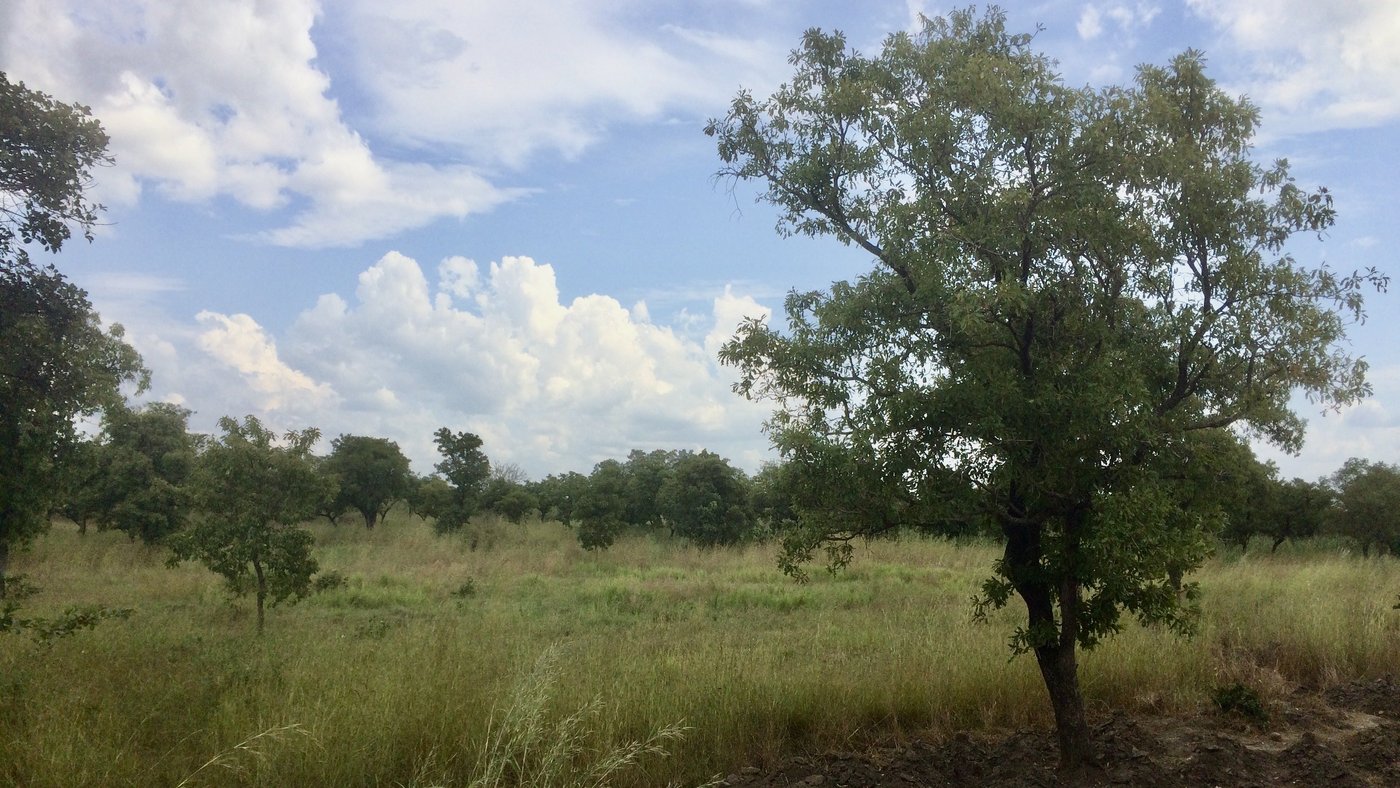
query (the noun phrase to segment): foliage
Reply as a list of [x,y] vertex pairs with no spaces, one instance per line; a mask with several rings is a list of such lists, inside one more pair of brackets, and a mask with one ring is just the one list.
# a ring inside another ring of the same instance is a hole
[[1310,482],[1297,477],[1279,485],[1275,492],[1277,499],[1273,517],[1264,525],[1262,532],[1272,540],[1271,552],[1276,551],[1280,545],[1289,540],[1297,541],[1322,533],[1335,500],[1334,492],[1324,482]]
[[605,549],[612,545],[626,525],[628,479],[624,466],[616,460],[605,460],[597,464],[587,480],[587,485],[573,505],[571,520],[576,524],[579,542],[585,550]]
[[104,441],[98,450],[99,472],[93,481],[98,523],[102,526],[121,530],[133,539],[140,538],[145,544],[155,544],[181,528],[188,517],[189,497],[186,484],[196,462],[198,442],[188,431],[189,410],[169,403],[152,403],[136,410],[120,407],[109,409],[104,415]]
[[336,479],[338,487],[331,510],[354,509],[362,515],[368,529],[372,529],[393,504],[408,497],[413,481],[408,460],[395,442],[382,438],[348,435],[341,435],[332,442],[332,452],[324,461],[323,469]]
[[8,270],[29,267],[29,257],[24,245],[37,242],[45,251],[57,252],[71,236],[73,224],[81,228],[86,239],[92,241],[91,229],[103,207],[85,199],[93,168],[112,162],[106,151],[109,137],[85,105],[59,103],[46,94],[29,89],[0,73],[0,190],[6,197],[0,204],[0,259]]
[[408,498],[409,509],[412,514],[429,518],[437,519],[451,507],[454,493],[452,486],[438,475],[417,478],[416,484]]
[[544,479],[531,485],[532,489],[538,500],[542,515],[546,517],[555,519],[567,525],[573,524],[575,516],[574,512],[576,504],[587,491],[588,477],[572,471],[564,474],[548,476]]
[[434,439],[443,458],[435,467],[453,489],[450,503],[435,514],[436,522],[435,526],[440,533],[459,530],[466,526],[471,517],[480,508],[480,500],[490,476],[490,462],[481,449],[483,442],[479,436],[469,432],[454,433],[446,427],[437,430]]
[[705,547],[734,544],[748,537],[752,532],[754,519],[749,497],[749,481],[742,471],[731,466],[726,460],[711,452],[703,451],[697,454],[688,454],[678,458],[656,495],[656,508],[665,518],[674,534]]
[[539,506],[538,499],[525,483],[504,478],[492,478],[487,484],[482,497],[481,506],[483,510],[498,514],[513,523],[519,524],[529,514],[538,510]]
[[1212,699],[1221,712],[1228,714],[1236,713],[1257,724],[1266,724],[1269,717],[1268,712],[1258,691],[1241,683],[1237,682],[1231,685],[1218,687],[1212,692]]
[[1192,434],[1239,426],[1289,450],[1300,446],[1304,424],[1288,407],[1296,387],[1327,407],[1351,403],[1365,394],[1364,365],[1342,349],[1347,321],[1362,318],[1362,287],[1386,283],[1374,270],[1351,276],[1301,266],[1283,250],[1291,235],[1323,232],[1335,218],[1330,193],[1297,187],[1284,160],[1261,166],[1248,157],[1259,111],[1215,87],[1196,51],[1138,70],[1134,86],[1099,89],[1067,87],[1028,35],[1008,34],[999,9],[979,18],[969,9],[925,22],[921,33],[891,35],[873,58],[850,52],[842,35],[809,31],[792,57],[794,77],[766,100],[740,92],[726,117],[710,122],[726,177],[763,183],[762,198],[780,208],[782,232],[831,237],[870,253],[876,268],[855,280],[787,297],[785,331],[748,319],[720,356],[742,372],[737,392],[778,402],[769,433],[784,457],[814,469],[816,482],[870,504],[841,530],[810,529],[787,547],[798,558],[832,537],[952,516],[987,517],[1004,533],[1005,549],[980,597],[984,613],[1020,597],[1028,615],[1011,640],[1016,651],[1033,651],[1056,713],[1062,764],[1073,770],[1093,759],[1077,678],[1077,652],[1120,630],[1124,613],[1184,630],[1190,625],[1172,581],[1206,556],[1201,519],[1173,517],[1175,484]]
[[1329,479],[1336,496],[1336,504],[1331,516],[1333,531],[1355,539],[1367,556],[1374,547],[1384,551],[1400,552],[1400,466],[1351,458]]
[[106,161],[107,136],[85,107],[61,104],[0,74],[0,597],[3,593],[10,548],[24,543],[45,527],[49,510],[59,503],[65,461],[77,440],[74,420],[121,402],[120,385],[129,381],[144,389],[148,376],[134,350],[124,342],[120,325],[104,330],[85,293],[51,267],[32,264],[25,244],[36,243],[46,251],[58,252],[76,224],[89,240],[99,207],[85,199],[91,168]]
[[246,416],[242,423],[228,416],[219,420],[223,435],[215,439],[203,453],[190,481],[197,514],[190,528],[168,539],[173,552],[171,564],[194,559],[224,578],[230,592],[239,597],[253,591],[256,596],[258,633],[263,632],[265,600],[276,604],[288,598],[306,596],[318,566],[311,554],[312,535],[296,525],[312,515],[319,501],[335,492],[311,462],[311,448],[320,436],[316,428],[287,432],[281,442],[253,416]]

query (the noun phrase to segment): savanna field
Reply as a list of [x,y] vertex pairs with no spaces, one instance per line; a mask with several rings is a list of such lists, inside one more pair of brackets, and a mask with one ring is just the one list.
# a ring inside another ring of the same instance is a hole
[[[12,571],[38,590],[25,603],[25,616],[56,616],[72,604],[130,608],[131,616],[41,644],[22,636],[0,640],[0,782],[18,785],[493,785],[524,773],[535,784],[696,785],[749,766],[767,768],[783,758],[982,730],[1048,728],[1052,722],[1043,684],[1030,657],[1008,660],[1007,638],[1022,616],[1015,605],[984,624],[972,623],[970,600],[999,551],[991,542],[908,539],[864,544],[850,569],[798,584],[777,571],[774,544],[702,550],[663,538],[625,537],[604,553],[585,553],[570,530],[554,522],[490,525],[474,551],[463,537],[438,537],[425,522],[395,510],[379,528],[313,523],[323,590],[268,611],[266,636],[256,637],[251,599],[231,600],[218,577],[193,563],[167,569],[167,553],[111,531],[82,534],[63,521],[13,558]],[[1400,562],[1388,557],[1366,559],[1330,541],[1280,547],[1221,548],[1198,574],[1204,597],[1200,633],[1192,640],[1132,625],[1084,657],[1081,677],[1091,716],[1216,714],[1212,693],[1239,682],[1269,705],[1300,686],[1321,689],[1355,679],[1387,676],[1400,662]]]

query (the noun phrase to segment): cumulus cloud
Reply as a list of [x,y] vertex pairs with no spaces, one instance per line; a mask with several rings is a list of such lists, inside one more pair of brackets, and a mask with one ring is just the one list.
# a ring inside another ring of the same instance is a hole
[[432,276],[408,256],[391,251],[361,273],[353,293],[326,293],[298,314],[288,329],[274,332],[250,315],[201,311],[192,320],[164,316],[154,300],[159,289],[139,289],[137,302],[106,283],[96,291],[103,308],[129,326],[129,337],[155,375],[149,399],[182,402],[195,410],[192,427],[208,432],[221,415],[255,414],[277,431],[319,426],[327,440],[343,433],[385,436],[398,442],[424,473],[438,460],[431,436],[441,426],[478,433],[493,461],[516,463],[536,476],[569,470],[587,471],[600,459],[624,457],[631,448],[709,448],[753,469],[769,456],[761,427],[770,404],[746,402],[732,393],[733,373],[717,364],[713,353],[744,316],[767,317],[768,310],[746,295],[727,289],[712,298],[712,311],[704,319],[673,326],[653,324],[644,301],[627,307],[610,296],[592,294],[562,302],[552,266],[517,256],[482,265],[461,256],[443,259]]
[[649,19],[653,10],[641,2],[599,4],[582,0],[464,3],[447,0],[407,0],[390,4],[357,0],[323,5],[314,0],[171,2],[160,0],[12,0],[0,29],[0,69],[52,94],[91,105],[110,133],[117,167],[102,173],[101,197],[113,202],[135,202],[147,188],[181,202],[226,198],[271,215],[283,225],[253,235],[259,240],[294,247],[351,246],[440,220],[479,214],[527,192],[500,185],[500,166],[519,167],[541,150],[573,157],[599,139],[613,123],[663,120],[676,111],[705,114],[721,110],[737,85],[773,85],[783,74],[785,48],[751,37]]
[[753,466],[765,454],[759,427],[767,407],[744,402],[731,393],[729,376],[717,366],[710,347],[746,314],[767,315],[756,302],[728,291],[715,299],[712,323],[699,338],[647,321],[644,307],[628,309],[611,297],[594,294],[561,303],[553,269],[525,257],[508,257],[484,267],[459,256],[441,262],[434,286],[416,261],[391,251],[360,275],[353,302],[330,293],[299,317],[284,344],[286,358],[332,388],[343,400],[333,429],[376,431],[397,438],[418,457],[431,458],[430,432],[445,425],[481,433],[491,456],[540,473],[568,469],[586,470],[599,459],[622,456],[633,447],[707,447]]
[[206,328],[198,335],[197,344],[201,350],[239,373],[245,385],[258,396],[251,404],[260,411],[275,411],[287,408],[314,409],[333,404],[336,396],[328,385],[314,381],[306,374],[287,365],[279,357],[275,343],[251,317],[245,314],[225,315],[203,310],[196,317],[197,322]]
[[1342,3],[1319,3],[1308,0],[1188,0],[1188,7],[1221,31],[1225,45],[1217,54],[1227,56],[1238,54],[1246,58],[1250,75],[1242,86],[1255,101],[1281,118],[1292,130],[1307,131],[1366,126],[1394,120],[1400,113],[1400,49],[1394,45],[1400,38],[1400,4],[1389,0],[1354,0]]
[[42,90],[90,105],[110,134],[117,167],[101,173],[103,198],[134,202],[148,186],[177,201],[206,201],[223,196],[262,211],[291,208],[290,224],[259,236],[276,244],[307,247],[351,245],[445,218],[479,213],[518,196],[521,191],[499,188],[466,166],[411,163],[377,157],[363,136],[348,124],[331,92],[331,77],[320,69],[311,32],[321,10],[313,0],[256,3],[247,0],[177,3],[137,0],[95,4],[74,0],[17,0],[9,10],[8,25],[0,37],[0,68]]

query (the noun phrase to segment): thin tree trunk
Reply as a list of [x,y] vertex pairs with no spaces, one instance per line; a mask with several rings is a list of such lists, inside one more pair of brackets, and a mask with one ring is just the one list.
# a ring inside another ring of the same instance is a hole
[[6,582],[9,560],[9,544],[7,540],[0,538],[0,598],[6,597]]
[[372,508],[363,512],[366,523],[367,530],[373,530],[377,522],[379,515],[378,511]]
[[257,582],[256,599],[257,621],[257,632],[260,637],[264,633],[264,611],[266,592],[266,578],[260,560],[255,554],[252,560],[255,571]]

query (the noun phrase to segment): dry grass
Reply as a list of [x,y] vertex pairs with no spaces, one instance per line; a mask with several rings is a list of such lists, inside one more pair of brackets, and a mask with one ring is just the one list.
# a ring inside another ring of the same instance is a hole
[[[39,650],[19,637],[0,642],[0,783],[32,785],[175,785],[194,774],[199,785],[469,785],[491,775],[490,743],[509,740],[502,727],[519,677],[556,644],[562,644],[537,704],[536,730],[569,744],[552,758],[561,784],[581,779],[610,753],[642,753],[679,719],[691,728],[683,740],[666,742],[671,758],[644,757],[607,777],[614,785],[690,784],[803,749],[849,748],[870,741],[975,727],[1049,724],[1048,706],[1031,660],[1009,661],[1005,641],[1018,612],[1006,611],[988,627],[970,624],[968,600],[997,552],[994,546],[917,540],[871,544],[848,572],[797,586],[776,572],[771,545],[707,552],[661,540],[629,537],[603,555],[585,554],[557,523],[500,526],[492,549],[472,551],[460,540],[436,538],[424,524],[395,514],[379,529],[315,526],[322,566],[346,575],[346,585],[269,612],[267,637],[256,639],[247,602],[229,602],[215,577],[194,566],[166,569],[163,555],[107,532],[80,536],[61,525],[13,562],[43,591],[27,603],[36,616],[77,603],[136,608],[136,614]],[[1206,611],[1201,635],[1190,642],[1133,626],[1083,660],[1084,689],[1092,707],[1185,711],[1205,706],[1212,688],[1240,680],[1267,694],[1289,686],[1384,674],[1400,662],[1400,612],[1389,608],[1400,585],[1400,562],[1286,548],[1277,555],[1227,555],[1202,572]],[[293,723],[308,736],[251,738]],[[209,765],[212,753],[227,753],[242,771]],[[520,780],[518,767],[491,785]]]

